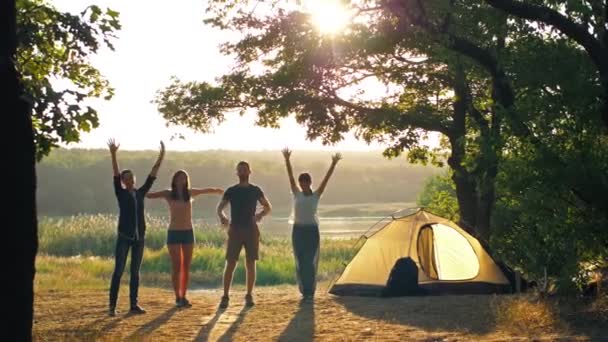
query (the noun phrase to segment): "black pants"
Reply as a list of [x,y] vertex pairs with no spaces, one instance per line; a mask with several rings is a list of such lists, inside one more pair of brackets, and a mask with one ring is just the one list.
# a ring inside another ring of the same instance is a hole
[[318,266],[320,238],[318,225],[308,225],[294,224],[292,232],[292,241],[296,265],[296,273],[300,292],[306,296],[314,295],[316,287],[316,277]]
[[142,261],[144,249],[144,239],[133,240],[120,236],[117,239],[115,253],[115,266],[111,281],[110,292],[110,307],[116,307],[120,283],[121,278],[125,268],[129,249],[131,249],[130,278],[130,303],[131,307],[137,306],[138,300],[139,274]]

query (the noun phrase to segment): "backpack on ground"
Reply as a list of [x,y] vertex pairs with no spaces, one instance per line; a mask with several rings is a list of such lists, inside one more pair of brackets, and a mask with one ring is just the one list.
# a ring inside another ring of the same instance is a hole
[[397,260],[392,268],[386,285],[382,292],[382,297],[408,296],[424,294],[423,290],[418,286],[418,268],[415,262],[409,257],[405,257]]

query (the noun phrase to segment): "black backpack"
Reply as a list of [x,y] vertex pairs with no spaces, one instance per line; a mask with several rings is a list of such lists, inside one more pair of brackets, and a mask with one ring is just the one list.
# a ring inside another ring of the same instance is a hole
[[397,260],[392,268],[386,285],[382,293],[382,297],[408,296],[425,294],[418,285],[418,268],[415,262],[409,257],[405,257]]

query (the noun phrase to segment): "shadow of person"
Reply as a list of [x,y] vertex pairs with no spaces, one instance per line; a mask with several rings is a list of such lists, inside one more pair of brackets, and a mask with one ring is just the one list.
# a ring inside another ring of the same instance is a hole
[[372,320],[387,320],[397,324],[418,327],[428,331],[448,331],[481,334],[492,332],[496,325],[496,309],[494,304],[495,296],[485,295],[446,295],[444,296],[400,297],[381,298],[377,297],[335,296],[334,300],[348,311],[356,315]]
[[84,337],[89,338],[89,334],[91,338],[95,338],[109,332],[119,325],[123,318],[117,317],[109,317],[104,309],[103,317],[94,320],[85,325],[78,329],[79,333],[78,332],[79,337]]
[[314,315],[314,301],[301,301],[298,310],[294,315],[288,325],[278,338],[279,341],[312,341],[314,337],[315,322]]
[[143,336],[149,334],[164,324],[169,321],[169,320],[178,309],[177,307],[173,307],[157,317],[145,324],[140,327],[135,331],[127,338],[128,340],[134,338]]
[[252,308],[248,307],[243,307],[239,313],[237,318],[231,325],[217,341],[222,342],[226,342],[231,341],[233,340],[233,336],[236,332],[243,321],[245,317],[247,312]]
[[[120,323],[121,319],[120,317],[114,317],[108,316],[104,310],[104,315],[102,317],[90,322],[84,326],[80,329],[84,331],[89,331],[96,330],[102,333],[108,332],[114,328]],[[100,327],[101,323],[104,325]]]
[[197,341],[208,341],[210,336],[211,331],[212,331],[216,324],[218,320],[225,311],[225,309],[220,309],[218,308],[213,316],[208,322],[204,324],[200,331],[198,333],[194,340]]

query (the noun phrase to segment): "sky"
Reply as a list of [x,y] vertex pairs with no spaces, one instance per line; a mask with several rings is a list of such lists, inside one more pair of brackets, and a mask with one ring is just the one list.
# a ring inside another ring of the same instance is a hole
[[[203,23],[205,0],[154,1],[132,0],[48,0],[59,9],[78,13],[92,3],[104,8],[108,7],[119,12],[122,28],[118,33],[118,38],[114,43],[115,51],[103,50],[92,58],[93,63],[110,82],[115,89],[115,96],[109,101],[95,100],[91,102],[99,112],[100,126],[89,133],[82,134],[80,143],[67,145],[71,148],[105,148],[107,139],[113,136],[121,145],[121,149],[128,150],[157,149],[161,138],[171,150],[199,150],[218,149],[241,150],[276,150],[287,146],[296,150],[323,150],[364,151],[381,150],[382,146],[375,144],[369,145],[356,139],[352,133],[346,136],[345,140],[333,146],[323,146],[320,141],[308,141],[305,137],[305,129],[290,118],[283,120],[280,129],[261,128],[254,125],[255,113],[250,113],[242,117],[237,114],[232,115],[211,133],[204,134],[182,127],[168,126],[152,102],[156,92],[169,84],[171,75],[185,81],[211,81],[229,70],[233,61],[220,53],[218,47],[231,34],[210,28]],[[178,133],[182,134],[186,139],[170,139]]]

